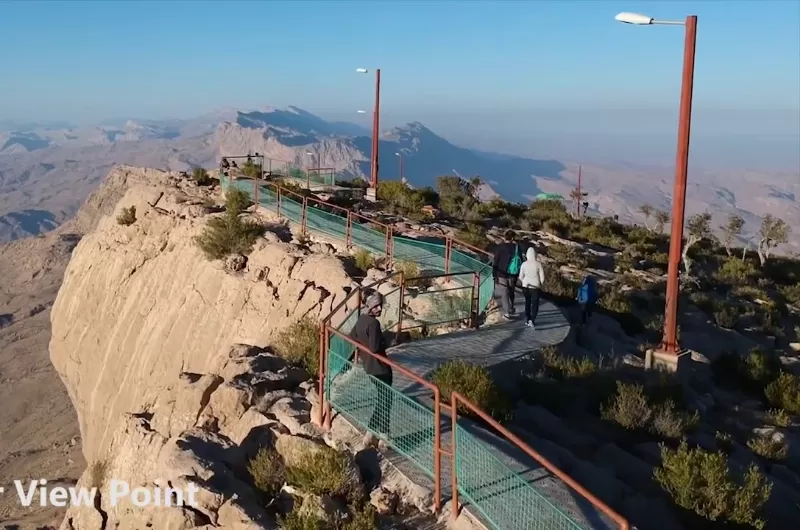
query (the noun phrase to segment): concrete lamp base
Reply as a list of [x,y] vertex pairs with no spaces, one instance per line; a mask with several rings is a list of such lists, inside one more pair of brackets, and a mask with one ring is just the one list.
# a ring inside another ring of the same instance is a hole
[[692,362],[691,352],[686,350],[682,351],[677,354],[673,354],[652,349],[646,351],[645,364],[645,370],[658,370],[672,373],[685,371]]
[[372,202],[376,202],[377,200],[377,193],[376,188],[372,187],[368,187],[365,191],[365,199],[368,201]]

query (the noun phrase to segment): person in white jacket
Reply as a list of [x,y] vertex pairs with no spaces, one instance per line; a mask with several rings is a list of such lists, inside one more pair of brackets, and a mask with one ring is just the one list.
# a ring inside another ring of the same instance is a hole
[[531,328],[535,329],[534,322],[538,313],[540,293],[545,280],[544,269],[541,263],[538,261],[535,249],[532,246],[527,249],[526,255],[526,259],[521,266],[519,276],[519,280],[525,299],[525,307],[526,325]]

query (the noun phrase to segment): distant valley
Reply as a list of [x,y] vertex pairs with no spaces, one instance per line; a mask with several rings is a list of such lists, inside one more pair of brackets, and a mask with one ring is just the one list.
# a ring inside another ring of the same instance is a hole
[[[303,167],[332,168],[340,179],[368,175],[371,143],[370,132],[357,124],[328,121],[296,107],[245,112],[228,109],[189,120],[126,120],[87,127],[72,127],[67,124],[0,124],[0,242],[48,232],[69,218],[115,164],[128,164],[186,171],[196,166],[215,167],[221,156],[258,152],[277,161]],[[577,182],[578,161],[543,160],[457,147],[418,122],[383,130],[380,141],[380,176],[389,179],[399,179],[399,154],[403,157],[404,175],[416,186],[433,186],[439,175],[480,176],[487,184],[483,197],[499,195],[507,200],[528,201],[541,192],[558,193],[567,198]],[[687,202],[688,213],[708,211],[715,216],[714,226],[721,224],[729,213],[740,214],[746,221],[746,231],[756,231],[761,217],[768,212],[781,217],[792,226],[800,226],[800,172],[709,171],[691,171]],[[612,166],[582,164],[582,184],[593,214],[618,215],[625,221],[644,222],[636,209],[646,203],[668,211],[673,179],[671,168],[637,167],[625,163]],[[800,237],[795,233],[790,250],[800,251]]]

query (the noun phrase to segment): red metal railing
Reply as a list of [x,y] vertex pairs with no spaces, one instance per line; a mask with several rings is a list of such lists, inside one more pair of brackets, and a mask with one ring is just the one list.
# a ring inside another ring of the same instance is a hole
[[[357,362],[359,354],[368,355],[379,362],[388,366],[395,372],[431,391],[434,401],[434,440],[433,444],[434,482],[434,509],[438,512],[441,507],[441,454],[451,456],[452,452],[443,449],[441,442],[441,396],[438,386],[428,381],[385,356],[377,354],[330,326],[326,325],[323,332],[324,336],[322,341],[326,347],[330,344],[330,336],[336,336],[354,347],[355,355],[353,362]],[[329,404],[326,408],[320,407],[325,415],[322,424],[330,429],[331,411]],[[325,381],[325,373],[320,373],[320,380]],[[320,394],[320,399],[323,399],[324,394]]]
[[[451,430],[451,454],[457,455],[457,448],[456,433],[458,425],[458,406],[462,405],[490,426],[550,472],[574,490],[581,496],[619,525],[620,530],[629,530],[630,526],[627,520],[601,500],[588,491],[569,476],[499,423],[476,405],[454,390],[451,395],[451,401],[450,405],[452,425]],[[451,475],[453,498],[453,509],[452,516],[454,520],[458,515],[458,506],[459,500],[457,467],[455,455],[451,460]]]

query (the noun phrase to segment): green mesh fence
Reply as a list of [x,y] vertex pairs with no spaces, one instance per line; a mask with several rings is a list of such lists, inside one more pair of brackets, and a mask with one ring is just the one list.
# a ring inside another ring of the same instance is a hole
[[308,230],[316,231],[340,239],[346,239],[347,235],[347,223],[346,218],[323,210],[317,207],[308,207],[307,212],[306,226]]
[[358,364],[352,364],[349,360],[331,349],[328,356],[329,369],[326,378],[327,393],[331,406],[352,422],[373,433],[418,466],[423,472],[432,477],[434,467],[435,417],[433,411],[389,385],[365,373]]
[[[470,319],[471,314],[473,286],[469,285],[440,290],[423,292],[410,296],[407,305],[414,308],[415,314],[406,313],[407,317],[427,326],[434,326],[440,324]],[[472,275],[467,277],[471,279]]]
[[442,272],[446,270],[446,253],[444,245],[440,244],[425,242],[399,236],[393,236],[393,259],[397,261],[409,261],[418,265],[421,275],[428,271]]
[[287,178],[294,180],[301,184],[322,185],[335,185],[335,175],[331,172],[304,171],[295,167],[289,169]]
[[458,481],[459,490],[491,525],[496,529],[511,530],[584,530],[580,526],[543,496],[520,474],[512,470],[495,455],[497,450],[478,439],[459,425],[456,429],[456,474]]
[[373,253],[382,254],[386,253],[386,235],[371,227],[367,224],[360,224],[354,219],[351,225],[351,239],[354,246],[367,250]]

